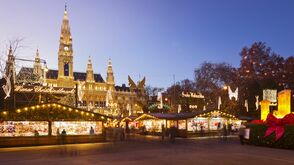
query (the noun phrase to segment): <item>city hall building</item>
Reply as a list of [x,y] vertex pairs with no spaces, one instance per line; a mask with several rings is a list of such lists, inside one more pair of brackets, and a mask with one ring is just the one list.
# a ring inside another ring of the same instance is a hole
[[[73,66],[74,55],[72,43],[73,39],[71,34],[67,9],[65,8],[62,22],[58,54],[58,70],[47,69],[46,67],[42,67],[42,60],[37,49],[33,68],[23,67],[16,76],[16,83],[14,87],[14,91],[17,96],[26,94],[29,95],[33,95],[34,99],[30,99],[39,102],[47,102],[51,100],[58,100],[65,104],[73,104],[78,107],[86,109],[90,111],[117,116],[124,116],[141,113],[143,112],[143,107],[146,103],[144,85],[145,87],[145,76],[140,82],[136,83],[128,76],[129,87],[123,84],[122,86],[115,86],[115,80],[111,60],[109,59],[107,67],[107,75],[105,81],[100,74],[95,74],[92,68],[92,62],[90,56],[88,62],[86,72],[74,72],[74,64]],[[32,79],[32,77],[38,77],[36,83],[26,83],[27,79]],[[18,102],[24,101],[23,97],[19,97],[15,99]],[[9,56],[13,56],[11,51],[9,51],[7,64],[9,64]],[[72,99],[68,98],[72,96]]]

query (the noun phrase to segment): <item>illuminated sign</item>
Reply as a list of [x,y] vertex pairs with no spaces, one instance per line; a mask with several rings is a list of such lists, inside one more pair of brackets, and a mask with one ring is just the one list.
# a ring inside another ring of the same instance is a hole
[[197,109],[197,105],[189,105],[189,108],[192,109]]
[[182,97],[193,98],[203,98],[205,97],[201,94],[199,94],[191,92],[182,92]]
[[270,89],[266,89],[264,90],[263,91],[263,100],[267,100],[273,103],[276,103],[277,101],[277,90]]
[[71,94],[75,93],[75,89],[73,88],[69,88],[55,87],[39,86],[20,86],[16,85],[14,91],[17,92],[22,93],[20,92],[25,93],[44,93],[61,94]]

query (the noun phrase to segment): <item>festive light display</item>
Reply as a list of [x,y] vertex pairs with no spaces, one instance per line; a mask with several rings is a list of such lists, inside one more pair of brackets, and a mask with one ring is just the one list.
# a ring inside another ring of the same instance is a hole
[[4,99],[8,99],[6,98],[10,97],[11,89],[11,83],[10,79],[11,77],[11,73],[7,74],[9,75],[4,74],[3,76],[6,81],[6,84],[2,86],[3,90],[4,91],[6,95]]
[[278,112],[276,116],[276,117],[281,118],[282,118],[286,115],[291,113],[291,90],[284,90],[278,93]]
[[51,87],[41,86],[22,86],[16,85],[14,91],[17,92],[25,92],[23,93],[27,92],[32,93],[30,92],[35,93],[43,93],[60,94],[73,94],[75,93],[75,89],[71,88],[52,87],[51,85]]
[[277,90],[270,89],[266,89],[264,90],[263,91],[263,100],[267,100],[273,103],[276,103],[277,101]]
[[200,131],[202,126],[203,130],[216,130],[221,129],[223,128],[223,124],[226,124],[231,123],[235,128],[239,128],[241,123],[242,122],[235,117],[235,116],[224,112],[218,111],[213,111],[198,115],[191,119],[188,119],[188,123],[187,127],[188,131]]
[[66,131],[67,135],[88,135],[91,127],[94,129],[94,134],[101,134],[102,132],[102,122],[100,121],[62,121],[54,121],[56,122],[52,122],[52,135],[55,135],[60,134],[63,129]]
[[147,114],[144,114],[140,116],[133,121],[138,121],[143,120],[147,118],[148,119],[159,119],[155,117]]
[[265,121],[267,117],[267,115],[268,115],[270,111],[269,106],[270,108],[270,101],[266,100],[262,100],[264,101],[261,101],[261,120],[264,120]]
[[220,110],[222,102],[221,101],[221,97],[219,95],[218,100],[218,110]]
[[248,102],[248,100],[246,98],[244,105],[246,109],[247,113],[249,111]]
[[46,121],[3,121],[1,122],[0,123],[0,137],[7,136],[35,136],[37,131],[37,133],[41,136],[44,135],[48,135],[48,122]]
[[178,113],[180,113],[182,109],[180,103],[178,106]]
[[[70,118],[72,120],[97,120],[100,115],[100,119],[105,120],[103,119],[111,120],[109,117],[105,116],[92,112],[66,106],[59,104],[54,103],[50,103],[48,104],[41,104],[33,106],[25,107],[16,109],[15,112],[11,112],[10,111],[11,115],[8,114],[8,111],[2,111],[1,116],[1,117],[5,118],[9,116],[14,118],[9,118],[9,120],[20,120],[17,118],[23,119],[24,115],[26,118],[26,120],[38,120],[47,119],[48,117],[47,113],[48,112],[44,113],[46,111],[50,111],[54,110],[63,114],[57,114],[55,113],[50,116],[51,119],[56,120],[61,117],[62,119],[66,118]],[[28,119],[28,117],[28,113],[35,113],[31,115],[30,114]],[[16,114],[18,115],[14,115],[14,113]]]
[[78,81],[78,97],[79,101],[82,101],[84,94],[83,88],[85,84],[85,82],[82,82]]
[[255,104],[256,108],[257,111],[259,107],[259,96],[257,96],[259,95],[255,96],[256,100]]
[[201,94],[199,94],[191,92],[182,92],[182,97],[193,98],[203,98],[205,97]]
[[163,109],[163,104],[162,93],[160,92],[158,92],[157,99],[158,102],[159,100],[160,104],[158,105],[158,109]]
[[238,88],[235,88],[237,89],[233,92],[230,87],[229,85],[228,88],[228,92],[229,98],[231,101],[234,96],[235,100],[238,100]]

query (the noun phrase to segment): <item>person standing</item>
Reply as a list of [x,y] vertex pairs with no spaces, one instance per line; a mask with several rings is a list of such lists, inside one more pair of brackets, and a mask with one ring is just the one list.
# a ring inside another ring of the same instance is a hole
[[241,123],[239,131],[239,135],[240,143],[242,146],[244,143],[245,127],[246,128],[244,124],[242,123]]
[[227,130],[227,126],[224,122],[223,127],[223,140],[227,141],[225,140],[227,140],[227,134],[228,134]]
[[64,144],[65,142],[65,140],[66,132],[64,128],[63,131],[61,133],[61,144]]
[[60,135],[60,131],[59,128],[57,128],[56,133],[57,137],[58,136]]
[[90,135],[94,135],[94,130],[92,126],[90,128]]
[[34,130],[34,134],[35,136],[39,136],[39,132],[36,130]]
[[164,140],[165,134],[165,128],[164,124],[161,125],[162,135],[162,140]]
[[177,133],[177,128],[174,126],[173,125],[170,129],[170,138],[171,142],[175,142],[175,138]]

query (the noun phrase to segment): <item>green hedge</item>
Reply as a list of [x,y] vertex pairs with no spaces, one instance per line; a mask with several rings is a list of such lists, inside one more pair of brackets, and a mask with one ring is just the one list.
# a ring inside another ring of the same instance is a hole
[[277,141],[275,141],[275,133],[273,133],[269,136],[265,138],[264,137],[267,127],[265,124],[249,124],[246,126],[250,128],[250,137],[249,144],[253,144],[254,145],[272,147],[277,148],[294,149],[294,125],[286,125],[285,127],[285,131],[283,137]]

